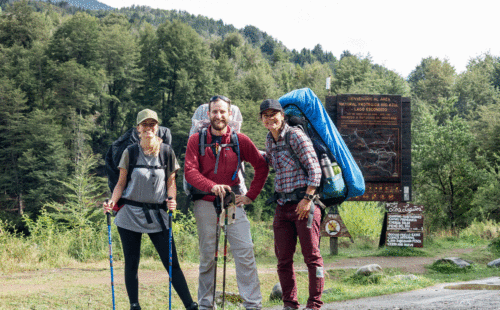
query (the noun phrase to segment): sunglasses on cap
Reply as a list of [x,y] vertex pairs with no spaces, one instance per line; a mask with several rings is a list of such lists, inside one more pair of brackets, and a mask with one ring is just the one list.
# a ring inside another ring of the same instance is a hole
[[211,98],[209,102],[213,102],[219,100],[219,99],[226,102],[227,103],[231,103],[230,99],[224,96],[220,95],[216,95]]

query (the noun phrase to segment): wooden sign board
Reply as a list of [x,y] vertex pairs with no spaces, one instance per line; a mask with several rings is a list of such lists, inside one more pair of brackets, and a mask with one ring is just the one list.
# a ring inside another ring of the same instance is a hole
[[390,232],[388,231],[386,235],[386,246],[410,247],[423,247],[423,232]]
[[326,109],[362,172],[365,180],[365,195],[350,199],[361,201],[411,201],[411,111],[409,98],[391,95],[365,95],[343,94],[326,98]]
[[387,203],[386,206],[387,215],[386,213],[385,234],[385,245],[388,246],[423,247],[423,233],[424,215],[423,217],[424,206],[405,203]]
[[423,214],[388,214],[387,225],[387,231],[400,231],[402,230],[407,231],[423,231]]

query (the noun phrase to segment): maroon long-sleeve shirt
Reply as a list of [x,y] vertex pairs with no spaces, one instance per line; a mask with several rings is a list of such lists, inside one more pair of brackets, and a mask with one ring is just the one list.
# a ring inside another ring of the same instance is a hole
[[[239,184],[239,179],[238,175],[233,182],[232,177],[236,170],[238,162],[237,154],[233,151],[231,147],[225,147],[220,150],[219,163],[218,162],[217,174],[215,174],[216,154],[213,153],[212,148],[206,147],[204,156],[201,156],[199,150],[199,133],[195,133],[189,138],[185,158],[185,177],[187,182],[198,189],[205,192],[210,192],[214,185],[221,184],[232,186]],[[267,163],[254,144],[246,135],[239,133],[238,138],[240,146],[240,157],[241,161],[249,162],[255,170],[255,174],[250,187],[245,196],[254,201],[262,189],[268,175],[269,169]],[[221,144],[230,144],[230,127],[222,137]],[[207,144],[210,144],[212,140],[211,127],[207,128]],[[214,196],[205,196],[203,200],[214,201]]]

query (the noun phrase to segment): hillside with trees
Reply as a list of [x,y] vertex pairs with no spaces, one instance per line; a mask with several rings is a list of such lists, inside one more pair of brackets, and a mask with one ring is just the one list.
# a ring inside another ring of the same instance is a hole
[[[103,157],[111,143],[133,125],[137,112],[144,108],[158,110],[162,124],[172,129],[174,150],[182,166],[193,111],[215,94],[224,94],[240,107],[244,117],[243,131],[262,149],[266,131],[257,118],[260,101],[266,98],[277,98],[293,89],[310,87],[323,101],[326,95],[325,78],[332,74],[331,95],[346,93],[392,94],[412,97],[413,119],[413,166],[414,202],[427,205],[429,227],[465,227],[475,220],[499,219],[498,204],[500,200],[500,90],[500,58],[487,54],[471,60],[465,72],[460,74],[445,60],[425,57],[408,77],[403,77],[366,57],[345,51],[338,59],[319,44],[312,50],[290,51],[278,40],[250,25],[240,30],[223,22],[183,12],[162,10],[139,6],[115,10],[92,10],[48,2],[2,0],[0,17],[0,168],[0,211],[0,218],[13,218],[11,211],[23,205],[23,211],[35,217],[44,206],[55,203],[62,205],[73,195],[65,184],[84,174],[92,186],[87,195],[96,201],[87,205],[97,206],[107,191],[104,180]],[[249,208],[250,213],[266,218],[273,212],[263,203],[272,190],[272,176],[263,193]],[[178,203],[185,212],[189,207],[182,193]],[[178,178],[180,192],[182,178]]]

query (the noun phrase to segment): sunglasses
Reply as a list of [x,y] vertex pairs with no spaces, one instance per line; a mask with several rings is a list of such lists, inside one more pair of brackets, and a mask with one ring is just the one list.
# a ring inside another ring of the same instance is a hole
[[225,101],[225,102],[230,104],[231,103],[230,99],[224,96],[220,95],[216,95],[211,98],[209,102],[213,102],[219,100],[219,99],[223,101]]

